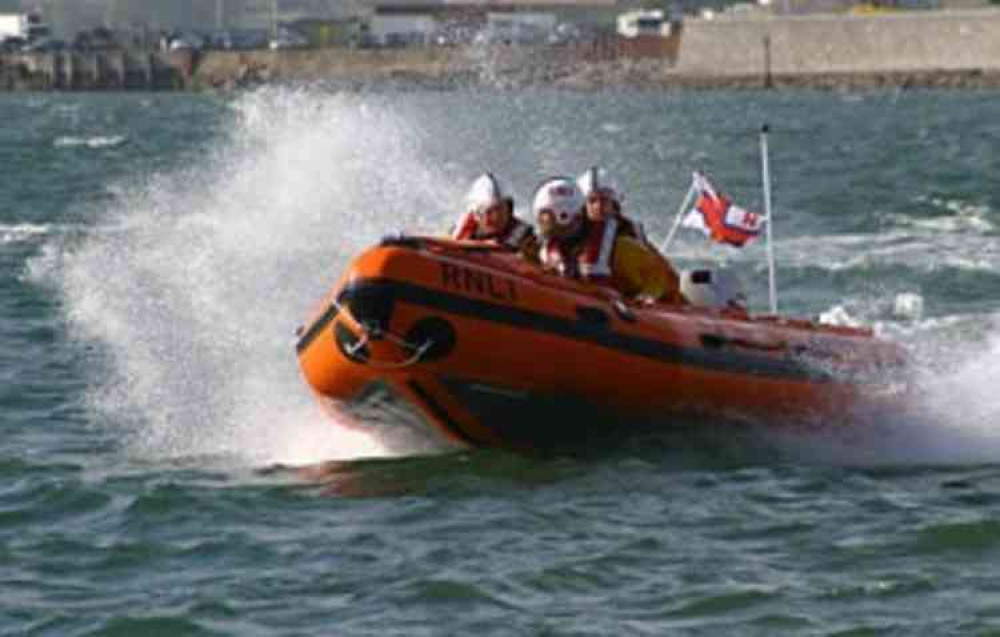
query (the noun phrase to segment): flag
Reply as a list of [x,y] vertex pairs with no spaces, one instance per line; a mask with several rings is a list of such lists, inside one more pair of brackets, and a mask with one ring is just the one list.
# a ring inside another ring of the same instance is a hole
[[698,229],[715,241],[741,247],[759,235],[766,221],[766,216],[746,210],[734,204],[726,197],[716,190],[706,176],[699,172],[694,172],[692,186],[697,196],[694,206],[683,219],[683,226]]

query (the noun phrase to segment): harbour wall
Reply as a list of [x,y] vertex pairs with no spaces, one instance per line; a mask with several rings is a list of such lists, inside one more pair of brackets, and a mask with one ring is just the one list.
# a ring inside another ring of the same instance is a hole
[[543,46],[423,47],[392,49],[337,49],[228,52],[224,51],[156,53],[115,52],[0,55],[0,89],[177,89],[238,88],[273,82],[349,81],[363,83],[397,79],[441,85],[477,83],[512,86],[539,83],[582,89],[615,86],[661,87],[902,85],[911,86],[1000,87],[1000,8],[946,12],[905,12],[868,15],[831,15],[688,19],[667,38],[605,38],[595,41]]
[[146,90],[183,89],[193,70],[194,57],[188,52],[170,54],[142,51],[119,51],[34,53],[11,53],[0,55],[0,90],[12,91],[31,90],[112,90],[127,89]]
[[613,85],[661,87],[769,86],[884,86],[1000,87],[1000,9],[925,12],[901,12],[864,15],[828,15],[699,19],[688,19],[668,38],[653,38],[643,41],[619,39],[584,46],[496,47],[486,50],[458,48],[404,49],[388,51],[341,50],[337,51],[236,54],[212,53],[203,58],[192,78],[194,84],[217,86],[245,80],[406,77],[434,81],[462,79],[514,84],[544,81],[577,89]]
[[481,82],[492,84],[532,84],[541,81],[560,81],[585,69],[627,61],[645,61],[655,68],[670,67],[676,62],[682,35],[679,31],[670,37],[652,37],[626,38],[615,36],[561,44],[530,46],[509,46],[500,44],[486,47],[421,47],[390,49],[332,49],[295,51],[211,52],[201,57],[191,78],[191,85],[201,87],[221,87],[271,81],[298,81],[335,80],[370,81],[400,79],[439,84]]
[[989,74],[1000,72],[1000,10],[987,9],[946,12],[906,12],[863,15],[791,16],[787,17],[701,20],[685,22],[684,33],[674,72],[682,76],[716,78],[762,77],[769,73],[774,77],[791,77],[840,75],[945,73],[966,72]]

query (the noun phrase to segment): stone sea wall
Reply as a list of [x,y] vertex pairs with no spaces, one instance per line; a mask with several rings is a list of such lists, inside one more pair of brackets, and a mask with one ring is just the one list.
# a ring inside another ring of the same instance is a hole
[[192,69],[190,56],[137,51],[116,51],[94,52],[22,53],[0,54],[0,91],[89,90],[162,90],[181,89],[185,87],[185,79]]
[[435,47],[370,50],[346,49],[155,54],[24,54],[0,56],[0,89],[176,88],[197,90],[250,87],[264,83],[344,82],[359,85],[392,81],[443,87],[482,84],[505,87],[545,84],[583,90],[607,87],[665,88],[790,86],[841,87],[899,86],[1000,87],[1000,10],[966,10],[949,12],[905,12],[868,15],[834,15],[689,19],[668,38],[605,38],[597,42],[531,47]]
[[364,82],[395,78],[438,84],[478,82],[504,86],[529,85],[544,82],[568,88],[588,89],[612,86],[666,88],[765,86],[865,87],[884,86],[1000,87],[1000,10],[967,10],[950,12],[904,12],[869,15],[827,15],[705,20],[689,18],[672,37],[654,44],[567,46],[411,49],[384,51],[334,51],[207,55],[197,67],[191,81],[195,86],[219,86],[259,81],[345,79]]
[[807,16],[768,19],[708,20],[688,21],[674,72],[684,76],[721,78],[760,77],[770,72],[774,76],[826,76],[838,74],[912,74],[971,72],[990,74],[1000,71],[1000,10],[966,10],[950,12],[902,12],[871,15]]
[[[398,80],[444,86],[481,83],[504,86],[529,85],[545,82],[564,82],[590,70],[643,64],[655,69],[671,68],[676,61],[682,34],[678,32],[670,38],[650,37],[629,39],[616,37],[568,44],[528,46],[450,47],[427,47],[388,49],[332,49],[293,51],[213,52],[202,55],[190,79],[193,87],[228,87],[275,81],[302,82],[337,80],[356,82]],[[608,78],[596,78],[597,83],[604,83]]]

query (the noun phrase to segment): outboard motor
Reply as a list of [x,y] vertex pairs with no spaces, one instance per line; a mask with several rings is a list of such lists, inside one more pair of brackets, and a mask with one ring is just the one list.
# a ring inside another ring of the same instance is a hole
[[747,309],[747,297],[741,280],[735,272],[725,269],[696,269],[682,271],[680,277],[681,292],[688,301],[695,307],[722,309]]

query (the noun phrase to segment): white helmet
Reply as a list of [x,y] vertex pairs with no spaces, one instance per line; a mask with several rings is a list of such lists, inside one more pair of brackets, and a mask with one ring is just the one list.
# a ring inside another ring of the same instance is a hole
[[555,177],[544,181],[537,189],[533,198],[532,210],[536,220],[543,213],[547,212],[551,214],[556,224],[561,227],[567,227],[572,225],[582,217],[581,213],[584,202],[584,198],[578,186],[572,179],[564,177]]
[[619,191],[608,176],[606,171],[600,167],[594,166],[583,173],[577,180],[577,184],[585,198],[596,192],[604,194],[614,201],[620,204],[622,198]]
[[466,199],[467,209],[475,213],[481,213],[493,206],[506,201],[508,197],[495,176],[487,172],[475,179],[467,194]]

